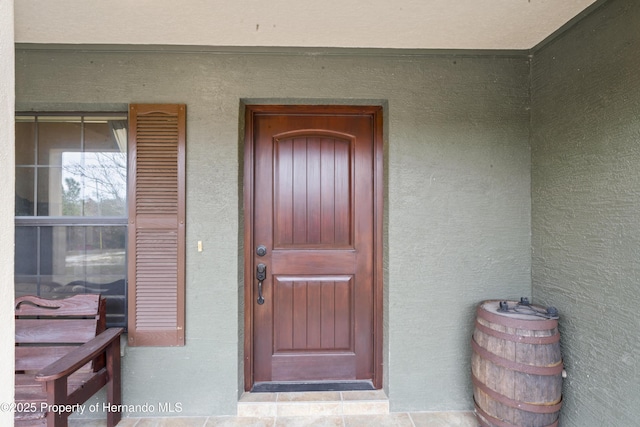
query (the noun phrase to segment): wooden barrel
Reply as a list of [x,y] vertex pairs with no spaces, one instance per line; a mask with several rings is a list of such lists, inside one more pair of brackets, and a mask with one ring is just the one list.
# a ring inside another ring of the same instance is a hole
[[563,365],[561,356],[557,317],[549,316],[546,309],[535,305],[520,304],[513,301],[485,301],[478,305],[476,322],[472,340],[472,378],[477,421],[484,427],[557,427],[562,400],[562,377]]

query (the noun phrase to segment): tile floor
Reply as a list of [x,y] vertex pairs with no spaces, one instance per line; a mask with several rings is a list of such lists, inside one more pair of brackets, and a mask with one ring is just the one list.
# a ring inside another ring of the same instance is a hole
[[[235,417],[231,416],[209,417],[155,418],[124,418],[117,427],[477,427],[478,425],[472,412],[416,412],[414,413],[394,413],[373,415],[313,416],[259,417]],[[69,420],[69,427],[105,427],[107,422],[103,420]]]
[[[361,427],[478,427],[473,412],[410,412],[390,413],[388,399],[381,390],[373,391],[282,393],[248,393],[242,396],[238,404],[238,416],[232,416],[149,418],[124,418],[117,427]],[[106,420],[69,419],[69,427],[106,427]]]

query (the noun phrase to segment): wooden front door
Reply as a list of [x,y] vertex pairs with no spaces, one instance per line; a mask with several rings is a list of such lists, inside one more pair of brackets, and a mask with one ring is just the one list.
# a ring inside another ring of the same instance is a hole
[[379,107],[249,106],[247,110],[245,157],[245,351],[245,387],[248,391],[255,383],[298,382],[372,381],[375,387],[381,387],[381,344],[382,284],[381,271],[382,179],[381,115]]

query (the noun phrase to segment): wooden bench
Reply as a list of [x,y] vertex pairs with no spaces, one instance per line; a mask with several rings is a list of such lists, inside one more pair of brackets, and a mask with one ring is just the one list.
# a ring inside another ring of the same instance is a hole
[[[84,403],[99,390],[107,384],[107,401],[112,409],[121,407],[120,354],[120,342],[121,328],[105,328],[106,300],[95,294],[81,294],[64,299],[50,300],[32,296],[23,296],[16,299],[15,310],[16,349],[15,354],[15,426],[32,426],[67,427],[69,415],[73,412],[89,412],[89,407]],[[107,411],[107,423],[109,427],[115,426],[122,418],[119,411]],[[97,409],[102,410],[102,404]]]

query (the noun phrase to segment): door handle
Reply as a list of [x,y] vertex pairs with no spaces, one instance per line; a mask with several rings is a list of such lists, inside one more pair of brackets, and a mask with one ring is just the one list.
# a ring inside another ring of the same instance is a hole
[[265,264],[261,263],[257,265],[256,276],[256,277],[258,281],[258,296],[257,303],[260,305],[264,304],[265,301],[263,297],[262,290],[263,281],[266,279],[266,270],[267,268]]

